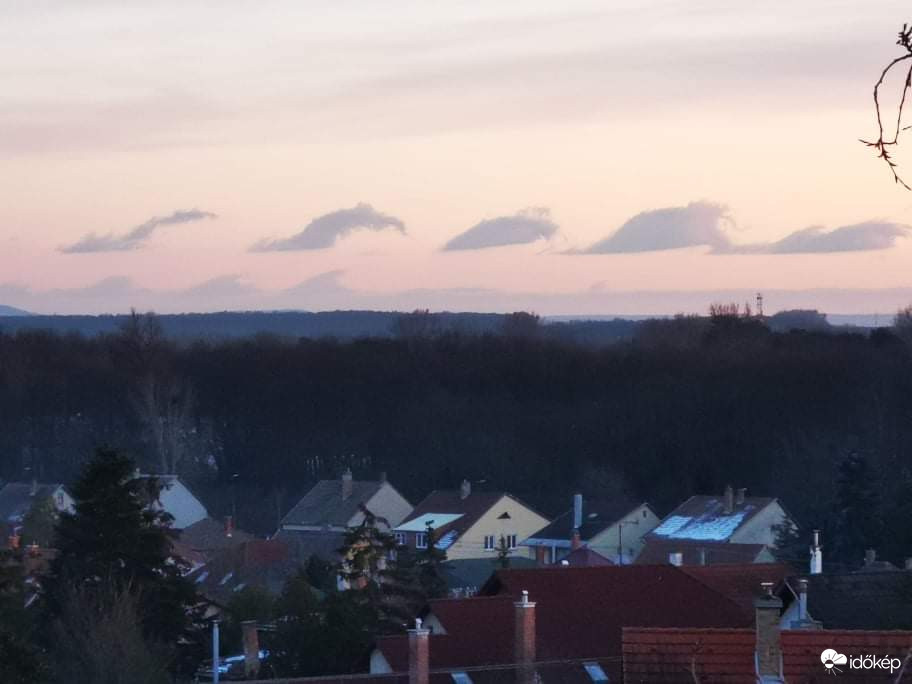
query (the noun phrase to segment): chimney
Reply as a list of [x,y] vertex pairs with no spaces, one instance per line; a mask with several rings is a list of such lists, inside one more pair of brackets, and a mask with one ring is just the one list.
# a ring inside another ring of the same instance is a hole
[[8,549],[13,551],[17,551],[20,547],[21,541],[20,535],[14,533],[8,537]]
[[698,549],[698,565],[704,566],[707,564],[706,559],[707,561],[706,554],[706,550],[703,546]]
[[257,625],[255,619],[241,622],[242,633],[243,637],[244,665],[245,679],[253,679],[257,678],[260,667],[259,650],[260,652]]
[[225,536],[230,539],[233,536],[234,524],[232,516],[226,516],[224,526]]
[[746,488],[739,488],[737,490],[735,502],[738,505],[742,505],[745,503],[746,493]]
[[730,514],[733,512],[734,504],[734,493],[733,489],[731,485],[726,485],[724,492],[724,514]]
[[352,473],[350,468],[346,468],[341,477],[341,487],[342,499],[346,500],[351,497],[353,490],[353,482]]
[[471,483],[465,478],[460,485],[460,499],[464,500],[470,496],[471,492]]
[[579,530],[582,524],[582,520],[583,498],[582,494],[575,494],[573,497],[573,521],[572,525],[573,529]]
[[422,622],[421,618],[415,618],[415,629],[408,630],[409,650],[409,684],[429,684],[429,630],[422,627]]
[[812,545],[810,549],[810,574],[822,574],[822,548],[820,544],[820,530],[813,530]]
[[772,593],[773,582],[762,582],[763,595],[755,600],[756,649],[755,653],[757,673],[759,679],[778,677],[778,681],[782,681],[782,658],[780,634],[780,616],[782,605],[782,601]]
[[668,558],[669,564],[679,567],[683,565],[683,552],[670,552]]
[[30,490],[30,496],[33,497],[37,495],[38,490],[38,486],[37,479],[33,478],[31,483]]
[[803,623],[807,621],[808,619],[807,601],[808,583],[807,579],[802,578],[798,580],[799,619],[799,622]]
[[139,467],[134,467],[133,479],[139,479],[141,476],[141,472]]
[[866,549],[864,562],[865,566],[869,566],[873,565],[876,561],[876,550],[872,548],[868,548],[870,549]]
[[910,571],[912,571],[912,557],[908,557],[910,558],[905,558],[904,562],[904,566],[905,570]]
[[379,474],[379,480],[382,484],[387,482],[387,472],[382,470]]
[[535,603],[528,601],[528,592],[523,589],[521,600],[515,603],[515,610],[514,658],[516,665],[516,683],[521,684],[534,684],[536,677],[535,673],[536,643]]
[[571,550],[575,550],[579,549],[582,545],[580,534],[578,529],[574,529],[571,536],[570,545]]

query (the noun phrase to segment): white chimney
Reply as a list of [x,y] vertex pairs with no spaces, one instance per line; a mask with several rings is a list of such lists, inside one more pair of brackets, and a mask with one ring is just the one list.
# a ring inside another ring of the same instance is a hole
[[582,524],[583,495],[578,493],[573,496],[573,529],[579,530]]
[[465,478],[460,485],[460,499],[464,500],[470,496],[471,492],[471,483]]
[[876,561],[876,549],[870,548],[865,550],[865,558],[864,562],[866,566],[872,566]]
[[742,506],[745,502],[746,496],[746,488],[738,488],[736,496],[735,503]]
[[822,574],[822,548],[820,544],[820,530],[813,530],[812,545],[810,548],[810,574]]
[[726,485],[724,492],[724,514],[730,514],[733,512],[734,504],[734,491],[731,485]]
[[683,552],[670,552],[668,559],[670,564],[679,567],[683,565]]

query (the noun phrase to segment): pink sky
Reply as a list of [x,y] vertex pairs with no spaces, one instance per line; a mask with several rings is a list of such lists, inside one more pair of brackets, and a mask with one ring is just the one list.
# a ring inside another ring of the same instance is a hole
[[[43,312],[118,311],[130,305],[163,310],[269,307],[420,306],[500,310],[528,302],[542,313],[615,313],[624,302],[594,298],[593,292],[695,291],[691,298],[669,297],[669,305],[633,298],[625,313],[704,309],[707,297],[727,292],[828,289],[770,302],[772,309],[800,304],[833,312],[894,311],[910,287],[912,194],[894,185],[887,169],[856,139],[874,134],[870,89],[880,69],[896,53],[895,34],[909,16],[907,3],[887,2],[578,1],[429,4],[425,2],[141,2],[97,0],[73,3],[39,0],[0,6],[0,303]],[[533,243],[448,251],[442,246],[481,222],[506,217],[480,229],[509,242],[521,227],[517,213],[529,207],[548,208],[552,231]],[[218,217],[160,224],[123,250],[64,252],[90,234],[118,239],[151,220],[195,209]],[[652,251],[579,254],[647,211],[627,227],[630,243],[645,250],[644,231],[679,236],[692,246]],[[312,228],[301,250],[251,252],[264,239],[288,239],[325,214],[330,245],[315,247]],[[769,245],[810,226],[824,226],[822,241],[791,254]],[[366,214],[335,214],[361,203],[405,226],[370,229],[356,224]],[[853,300],[831,291],[895,289]],[[723,236],[727,249],[714,249],[699,241],[708,233]],[[302,296],[286,290],[332,271]],[[726,220],[717,222],[698,207],[727,206]],[[912,141],[898,156],[912,173]],[[843,226],[859,227],[849,236],[825,233]]]

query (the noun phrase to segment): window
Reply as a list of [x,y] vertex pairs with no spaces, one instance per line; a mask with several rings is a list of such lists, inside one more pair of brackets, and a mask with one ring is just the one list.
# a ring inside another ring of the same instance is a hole
[[472,680],[469,675],[465,672],[452,672],[451,675],[454,684],[473,684]]
[[485,535],[484,540],[484,550],[488,551],[490,550],[494,550],[496,546],[495,539],[495,535]]
[[415,540],[415,547],[419,549],[426,549],[428,545],[427,542],[427,533],[418,532],[420,533],[416,533]]
[[517,546],[517,534],[512,534],[505,537],[506,541],[506,545],[508,549],[515,549]]
[[407,542],[407,538],[406,533],[402,532],[395,532],[395,540],[396,544],[400,546],[404,546]]
[[599,664],[595,662],[586,662],[582,665],[593,682],[608,682],[610,681],[607,675]]

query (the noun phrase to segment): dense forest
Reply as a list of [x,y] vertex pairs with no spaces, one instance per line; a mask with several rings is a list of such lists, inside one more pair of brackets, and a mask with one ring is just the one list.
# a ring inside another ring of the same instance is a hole
[[600,498],[621,495],[652,502],[662,514],[692,493],[720,492],[727,482],[758,495],[778,496],[802,525],[834,532],[832,550],[849,561],[870,545],[894,561],[912,555],[912,534],[905,523],[912,512],[912,356],[906,334],[908,315],[893,328],[864,333],[776,332],[763,320],[723,308],[711,315],[640,322],[627,340],[595,346],[549,334],[536,318],[525,313],[502,317],[495,330],[474,334],[437,326],[432,315],[417,313],[393,320],[390,335],[345,341],[263,335],[220,341],[176,342],[164,334],[155,316],[126,317],[116,332],[87,336],[30,330],[0,333],[0,478],[71,481],[98,445],[126,450],[150,472],[178,472],[198,491],[214,516],[236,513],[239,526],[266,534],[317,478],[335,477],[348,465],[359,479],[386,475],[414,503],[434,488],[454,488],[465,477],[482,489],[506,489],[550,515],[567,508],[572,492]]

